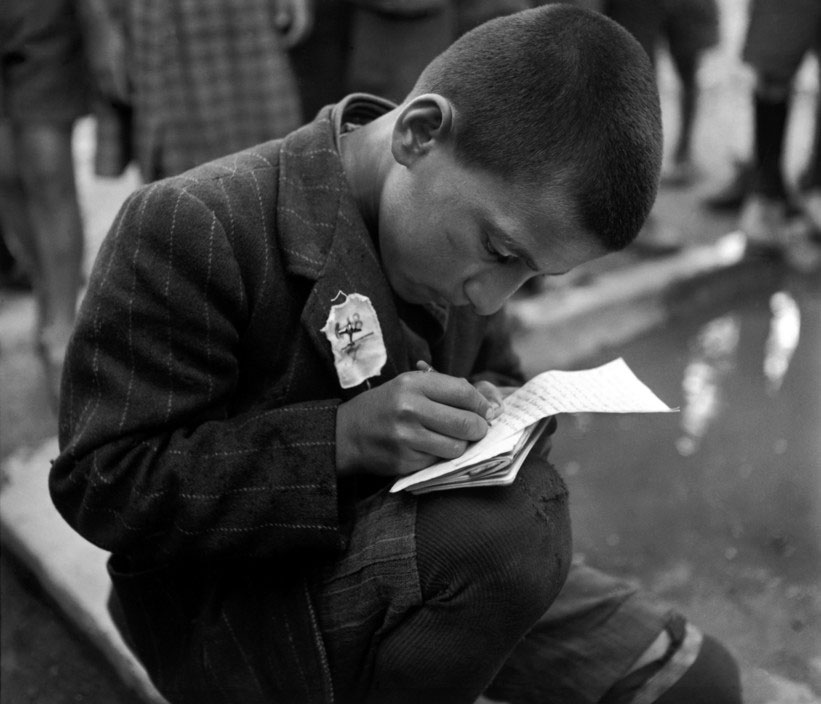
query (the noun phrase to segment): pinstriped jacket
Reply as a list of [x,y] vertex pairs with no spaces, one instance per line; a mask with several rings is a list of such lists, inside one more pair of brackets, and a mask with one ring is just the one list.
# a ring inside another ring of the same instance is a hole
[[[519,378],[518,366],[500,329],[502,317],[480,318],[466,308],[436,311],[434,333],[425,340],[402,322],[370,236],[347,187],[335,141],[346,101],[282,140],[269,142],[138,190],[123,206],[98,255],[66,359],[60,417],[60,453],[51,470],[50,487],[55,505],[76,531],[113,554],[109,565],[123,630],[160,690],[173,702],[244,701],[332,701],[333,695],[306,583],[316,565],[345,549],[347,491],[335,476],[335,420],[337,406],[365,388],[340,389],[329,343],[321,331],[337,292],[366,294],[374,305],[385,340],[388,362],[371,384],[383,383],[425,358],[444,373],[511,383]],[[359,96],[358,101],[379,113],[390,106]]]

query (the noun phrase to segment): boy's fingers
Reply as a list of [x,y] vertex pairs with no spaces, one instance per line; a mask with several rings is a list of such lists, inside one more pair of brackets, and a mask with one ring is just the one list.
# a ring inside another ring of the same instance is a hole
[[486,420],[494,416],[490,401],[465,379],[435,372],[425,372],[414,376],[420,379],[421,389],[426,397],[432,401],[445,405],[471,412]]
[[487,420],[492,420],[500,415],[503,409],[503,405],[504,395],[501,389],[492,383],[484,380],[477,382],[475,386],[478,392],[484,396],[489,401],[494,415]]
[[440,433],[430,431],[426,431],[421,434],[413,445],[413,449],[417,452],[431,457],[431,461],[426,464],[431,464],[440,460],[445,460],[454,459],[462,455],[465,451],[468,445],[467,440],[462,440]]
[[488,429],[488,423],[483,417],[474,412],[465,410],[434,402],[427,402],[420,405],[418,412],[418,419],[422,426],[433,433],[439,434],[455,440],[472,442],[484,437]]

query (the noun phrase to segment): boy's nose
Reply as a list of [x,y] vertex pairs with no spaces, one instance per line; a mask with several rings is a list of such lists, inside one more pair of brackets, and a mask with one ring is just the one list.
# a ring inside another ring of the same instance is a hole
[[500,310],[505,303],[524,283],[531,275],[515,271],[501,271],[497,269],[470,279],[465,285],[465,293],[477,314],[484,316],[490,315]]

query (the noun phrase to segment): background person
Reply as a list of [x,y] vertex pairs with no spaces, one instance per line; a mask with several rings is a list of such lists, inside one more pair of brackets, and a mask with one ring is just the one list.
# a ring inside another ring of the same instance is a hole
[[71,0],[47,0],[35,4],[24,0],[5,0],[0,6],[0,177],[0,229],[19,246],[14,250],[33,285],[37,310],[35,344],[45,369],[49,390],[56,403],[64,355],[73,326],[82,277],[84,238],[75,182],[72,137],[75,121],[89,111],[88,73],[81,33]]
[[212,159],[286,134],[301,124],[302,115],[286,48],[300,41],[310,30],[310,15],[307,0],[294,0],[286,6],[267,0],[205,0],[193,3],[182,0],[78,0],[92,53],[91,63],[102,100],[96,169],[99,175],[117,176],[133,158],[145,182],[179,173]]
[[693,159],[692,138],[698,111],[699,90],[698,73],[704,54],[719,43],[719,12],[716,0],[606,0],[604,10],[608,15],[627,28],[640,42],[655,63],[660,46],[666,45],[680,86],[679,99],[679,125],[670,167],[662,174],[662,183],[673,186],[691,185],[697,175],[697,168]]
[[[784,174],[784,150],[795,76],[808,53],[821,45],[821,4],[814,0],[752,0],[743,58],[755,71],[756,81],[753,99],[753,156],[750,182],[739,217],[739,226],[753,249],[784,255],[799,242],[791,242],[788,221],[791,197]],[[816,146],[813,150],[812,162],[808,166],[804,187],[809,195],[808,203],[821,203],[821,169],[818,165],[819,154]],[[816,212],[819,207],[810,205],[805,216],[817,227],[821,226],[821,213]],[[804,240],[803,232],[797,238]]]
[[316,0],[312,30],[305,40],[289,51],[297,79],[304,116],[310,120],[325,105],[339,101],[349,93],[368,92],[397,102],[403,100],[413,87],[420,73],[433,58],[449,46],[458,36],[487,20],[531,7],[529,0],[364,0],[360,2],[349,0]]

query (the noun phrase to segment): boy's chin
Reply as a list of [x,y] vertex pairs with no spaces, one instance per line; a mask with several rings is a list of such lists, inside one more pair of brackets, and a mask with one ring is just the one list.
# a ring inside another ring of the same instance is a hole
[[415,282],[405,278],[398,278],[394,280],[388,279],[396,296],[407,303],[415,305],[433,305],[443,307],[453,307],[467,305],[467,301],[461,302],[455,302],[432,286],[419,282]]
[[422,285],[415,285],[402,281],[392,285],[395,294],[406,303],[416,305],[424,305],[434,303],[442,304],[442,300],[440,296],[430,289]]
[[421,295],[417,293],[406,292],[404,293],[397,292],[397,296],[404,302],[413,305],[425,305],[434,304],[445,305],[440,300],[433,296],[427,295]]

